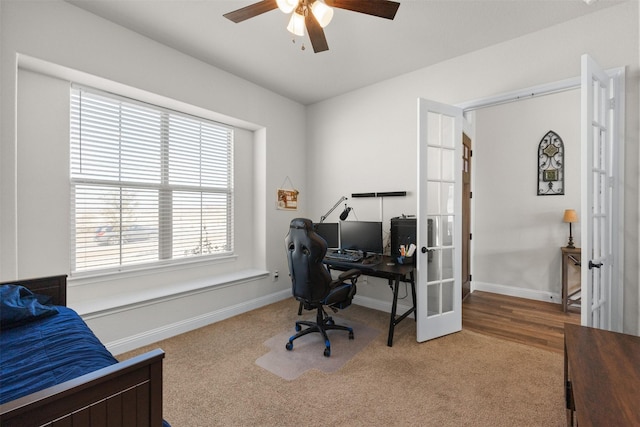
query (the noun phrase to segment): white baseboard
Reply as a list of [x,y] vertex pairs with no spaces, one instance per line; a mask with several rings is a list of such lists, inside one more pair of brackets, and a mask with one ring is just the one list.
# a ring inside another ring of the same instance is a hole
[[[107,348],[112,354],[117,355],[184,333],[224,320],[229,318],[291,297],[291,289],[285,289],[269,295],[258,298],[202,315],[171,324],[105,344]],[[471,292],[477,290],[523,298],[548,302],[561,303],[561,296],[555,293],[475,281],[471,285]],[[356,295],[353,300],[354,304],[389,313],[391,312],[392,302]],[[412,307],[399,302],[397,308],[397,313],[404,313]],[[413,312],[409,317],[414,317]]]
[[[224,320],[229,318],[291,297],[291,290],[287,289],[269,295],[202,315],[188,319],[128,337],[104,344],[112,354],[117,355],[166,339]],[[390,301],[384,301],[356,295],[353,302],[355,304],[389,313],[391,312],[392,305]],[[397,312],[402,314],[411,307],[398,303]],[[414,317],[413,313],[409,317]]]
[[158,328],[135,335],[104,344],[110,352],[115,355],[121,354],[150,344],[218,322],[229,318],[282,300],[291,297],[291,290],[287,289],[278,292],[215,311]]
[[476,290],[517,297],[541,301],[561,304],[562,302],[561,295],[558,293],[554,293],[546,291],[536,290],[525,288],[521,288],[497,284],[482,282],[472,281],[471,286],[471,290],[472,292]]

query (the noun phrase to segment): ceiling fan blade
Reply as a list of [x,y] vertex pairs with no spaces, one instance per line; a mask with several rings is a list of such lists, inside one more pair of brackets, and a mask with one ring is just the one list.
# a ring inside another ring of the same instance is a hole
[[327,41],[324,32],[322,28],[313,14],[309,13],[305,18],[305,25],[309,34],[309,37],[315,53],[326,51],[329,49]]
[[238,23],[250,18],[254,17],[277,8],[276,0],[263,0],[261,1],[250,5],[234,11],[224,14],[223,16],[236,23]]
[[325,0],[325,3],[329,6],[367,14],[393,20],[400,5],[398,2],[386,0]]

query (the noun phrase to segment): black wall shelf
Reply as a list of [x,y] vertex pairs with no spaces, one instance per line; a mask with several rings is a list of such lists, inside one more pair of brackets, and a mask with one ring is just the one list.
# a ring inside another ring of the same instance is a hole
[[393,192],[379,192],[357,193],[352,193],[351,196],[353,198],[380,197],[397,197],[406,196],[408,192],[404,191],[395,191]]

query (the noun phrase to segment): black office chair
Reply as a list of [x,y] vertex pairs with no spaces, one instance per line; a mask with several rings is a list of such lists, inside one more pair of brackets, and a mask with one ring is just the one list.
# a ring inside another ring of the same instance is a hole
[[[324,306],[329,306],[335,313],[339,309],[343,309],[349,306],[356,292],[357,277],[361,274],[359,270],[353,269],[342,273],[335,281],[322,262],[327,250],[326,242],[314,231],[312,221],[304,218],[298,218],[291,221],[289,232],[285,239],[293,295],[302,305],[305,310],[317,310],[316,322],[308,321],[297,321],[295,325],[297,334],[289,338],[286,346],[286,350],[292,350],[294,340],[310,333],[317,332],[321,333],[325,341],[324,356],[329,357],[331,353],[330,344],[326,331],[335,329],[349,331],[349,340],[354,338],[353,329],[349,327],[335,324],[333,320],[324,310]],[[302,331],[302,326],[308,327]]]

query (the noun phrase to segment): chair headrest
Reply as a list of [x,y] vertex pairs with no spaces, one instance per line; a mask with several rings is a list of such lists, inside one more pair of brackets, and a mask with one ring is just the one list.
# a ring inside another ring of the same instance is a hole
[[311,220],[304,218],[296,218],[292,220],[290,224],[290,228],[295,229],[303,229],[308,231],[313,229],[313,224]]

